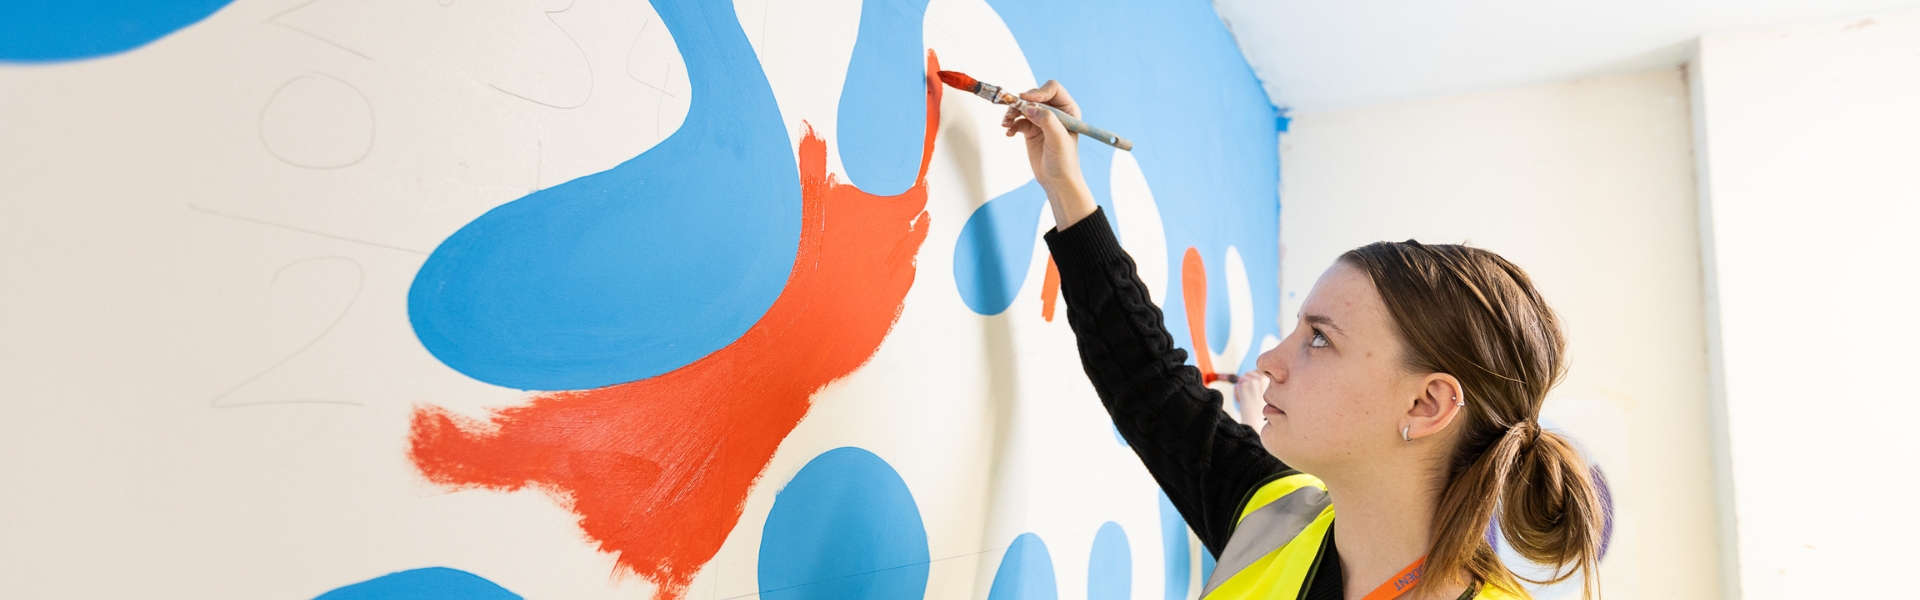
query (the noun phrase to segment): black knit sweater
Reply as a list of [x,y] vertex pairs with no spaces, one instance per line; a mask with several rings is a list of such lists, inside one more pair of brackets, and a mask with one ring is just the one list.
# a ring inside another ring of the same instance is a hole
[[[1221,394],[1204,386],[1199,370],[1186,364],[1187,352],[1178,348],[1164,326],[1164,314],[1153,304],[1130,256],[1121,248],[1102,210],[1096,212],[1063,231],[1051,231],[1045,237],[1058,269],[1068,320],[1076,335],[1083,367],[1117,428],[1209,551],[1219,557],[1235,527],[1239,512],[1256,488],[1281,476],[1289,468],[1264,449],[1256,432],[1225,413]],[[1342,598],[1342,580],[1330,534],[1301,598]]]

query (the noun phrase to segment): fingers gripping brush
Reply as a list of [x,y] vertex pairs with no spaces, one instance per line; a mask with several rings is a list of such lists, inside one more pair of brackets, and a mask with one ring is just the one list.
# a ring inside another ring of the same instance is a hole
[[1013,94],[1004,91],[999,87],[979,81],[963,73],[952,71],[939,71],[938,75],[942,82],[949,86],[978,96],[997,104],[1007,105],[1022,109],[1032,105],[1049,110],[1057,117],[1066,129],[1092,138],[1121,150],[1131,151],[1132,146],[1131,142],[1110,132],[1082,121],[1053,106],[1026,101]]

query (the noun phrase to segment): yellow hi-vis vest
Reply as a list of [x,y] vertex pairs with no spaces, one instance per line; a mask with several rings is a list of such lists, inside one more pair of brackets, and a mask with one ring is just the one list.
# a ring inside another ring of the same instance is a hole
[[[1335,512],[1323,482],[1310,474],[1292,473],[1265,484],[1254,492],[1238,515],[1236,526],[1200,596],[1205,600],[1297,600],[1319,569],[1340,566],[1318,564],[1318,559],[1334,519]],[[1471,597],[1475,600],[1516,600],[1520,598],[1487,586],[1482,586]]]

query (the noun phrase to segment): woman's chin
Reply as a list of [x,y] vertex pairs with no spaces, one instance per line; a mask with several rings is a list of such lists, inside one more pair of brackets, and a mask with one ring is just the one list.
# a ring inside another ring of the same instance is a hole
[[1286,462],[1283,445],[1279,437],[1276,425],[1267,420],[1259,429],[1260,438],[1263,446],[1269,453]]

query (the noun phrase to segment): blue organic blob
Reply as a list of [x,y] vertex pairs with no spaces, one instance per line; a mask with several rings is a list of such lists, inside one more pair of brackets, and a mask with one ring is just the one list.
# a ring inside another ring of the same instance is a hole
[[1184,600],[1190,587],[1190,576],[1191,560],[1189,550],[1188,529],[1184,521],[1165,493],[1161,491],[1158,496],[1165,574],[1165,600]]
[[[796,163],[778,107],[729,0],[660,2],[655,8],[679,46],[691,80],[692,106],[681,128],[654,148],[605,172],[576,179],[505,204],[472,221],[442,243],[417,273],[409,295],[409,313],[417,338],[442,362],[478,380],[531,391],[589,389],[647,378],[678,368],[729,344],[757,322],[782,291],[797,252],[801,203]],[[891,100],[911,103],[925,94]]]
[[[1005,311],[1019,291],[1027,276],[1036,239],[1034,234],[1046,205],[1045,193],[1036,181],[1029,181],[1021,187],[990,200],[971,214],[956,242],[954,265],[955,280],[963,300],[972,311],[983,315],[994,315]],[[1089,189],[1108,215],[1114,214],[1109,195],[1112,147],[1082,138],[1079,146]]]
[[0,3],[0,62],[51,62],[97,58],[135,49],[202,20],[228,4],[231,0],[16,0]]
[[866,450],[845,446],[816,456],[778,493],[763,530],[758,569],[759,596],[765,600],[917,600],[925,596],[929,570],[929,551],[926,533],[917,506],[903,479],[883,460]]
[[955,280],[963,301],[974,312],[985,315],[999,314],[1009,307],[1026,277],[1036,240],[1035,233],[1041,213],[1047,203],[1044,192],[1036,182],[1030,182],[1013,191],[991,200],[974,212],[963,226],[957,241],[953,266]]
[[1119,524],[1110,521],[1102,524],[1095,537],[1089,559],[1088,578],[1088,600],[1127,600],[1131,597],[1132,583],[1131,551],[1127,536]]
[[927,82],[922,25],[928,0],[868,0],[863,3],[859,28],[837,114],[838,146],[848,177],[865,192],[890,196],[910,189],[917,177],[925,135],[926,107],[924,102],[900,102],[900,98],[924,95]]
[[988,600],[1056,600],[1058,595],[1057,585],[1050,556],[1044,542],[1034,533],[1023,533],[1017,537],[1007,549],[996,572],[988,594]]
[[521,600],[521,597],[477,575],[446,567],[433,567],[398,572],[339,588],[318,596],[315,600]]

